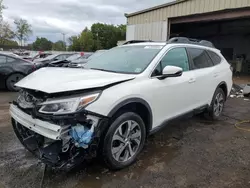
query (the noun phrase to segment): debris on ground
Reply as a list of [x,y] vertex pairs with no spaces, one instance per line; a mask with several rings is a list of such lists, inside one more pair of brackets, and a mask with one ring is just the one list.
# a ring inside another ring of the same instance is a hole
[[246,97],[250,97],[250,84],[248,84],[244,87],[243,91],[243,95]]
[[108,170],[110,169],[104,169],[102,172],[102,174],[104,174],[110,171]]
[[[230,95],[231,98],[243,98],[245,97],[244,90],[246,87],[246,85],[241,85],[233,84],[233,85]],[[249,88],[250,90],[250,87]]]

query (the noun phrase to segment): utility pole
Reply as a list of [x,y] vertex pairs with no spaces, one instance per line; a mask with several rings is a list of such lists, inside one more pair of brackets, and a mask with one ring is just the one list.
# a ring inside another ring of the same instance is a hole
[[63,36],[63,41],[65,45],[65,51],[67,51],[66,43],[65,38],[66,33],[65,35],[65,33],[61,33]]

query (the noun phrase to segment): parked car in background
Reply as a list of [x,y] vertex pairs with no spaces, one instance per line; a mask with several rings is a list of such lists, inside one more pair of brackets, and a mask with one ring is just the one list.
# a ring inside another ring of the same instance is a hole
[[81,53],[77,53],[70,56],[67,59],[63,60],[59,60],[51,62],[48,66],[51,67],[68,67],[69,63],[82,59],[86,59],[90,57],[93,53],[91,52],[79,52]]
[[73,68],[82,68],[85,63],[86,63],[93,58],[97,57],[101,55],[106,51],[108,50],[99,50],[97,51],[93,54],[89,56],[84,56],[72,61],[68,64],[68,67]]
[[12,52],[8,51],[3,51],[0,53],[4,54],[15,57],[22,58],[20,56]]
[[45,58],[39,59],[34,60],[34,61],[36,64],[37,68],[47,67],[51,62],[59,60],[64,60],[68,58],[68,57],[74,55],[71,53],[61,53],[59,54],[54,54],[49,56]]
[[15,50],[12,52],[18,55],[22,58],[29,57],[30,55],[30,51],[20,50]]
[[[232,72],[229,64],[220,52],[208,41],[195,41],[185,38],[176,38],[166,42],[149,42],[124,45],[109,50],[100,56],[92,59],[85,65],[83,69],[47,68],[40,70],[17,83],[22,89],[17,100],[10,105],[10,111],[12,118],[12,125],[17,136],[26,148],[40,158],[44,162],[58,168],[69,168],[78,165],[80,161],[100,154],[109,168],[114,169],[122,169],[132,164],[142,150],[148,135],[155,133],[173,119],[202,113],[206,113],[212,120],[218,120],[222,114],[223,108],[232,87]],[[47,84],[37,84],[43,82]]]
[[53,54],[49,52],[39,52],[39,53],[32,57],[31,58],[30,60],[33,61],[39,59],[43,59]]
[[0,88],[2,89],[6,88],[11,91],[18,91],[18,87],[15,86],[15,84],[27,75],[35,70],[37,70],[36,69],[35,65],[31,62],[29,62],[13,55],[9,55],[2,53],[0,53]]

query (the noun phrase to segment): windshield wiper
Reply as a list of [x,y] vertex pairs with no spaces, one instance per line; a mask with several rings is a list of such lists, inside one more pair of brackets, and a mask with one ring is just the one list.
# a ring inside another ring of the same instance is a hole
[[93,70],[106,71],[105,69],[93,68],[89,68],[92,70]]
[[104,69],[94,68],[89,68],[92,70],[97,70],[107,72],[120,73],[117,71],[113,71]]

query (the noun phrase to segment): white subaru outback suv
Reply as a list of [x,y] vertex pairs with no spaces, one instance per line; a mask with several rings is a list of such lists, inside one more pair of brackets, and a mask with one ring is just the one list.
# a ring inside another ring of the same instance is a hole
[[212,119],[218,119],[222,112],[224,104],[232,86],[232,73],[228,63],[218,50],[214,48],[210,42],[206,41],[195,42],[185,38],[176,38],[164,43],[153,42],[137,43],[116,47],[106,52],[100,56],[92,59],[86,64],[84,69],[56,68],[43,68],[26,77],[15,85],[21,88],[19,97],[11,104],[10,109],[14,131],[22,144],[45,163],[57,168],[71,168],[89,158],[95,157],[99,154],[103,156],[105,163],[112,169],[120,169],[126,167],[135,161],[143,147],[147,136],[157,131],[171,120],[189,114],[207,112]]

